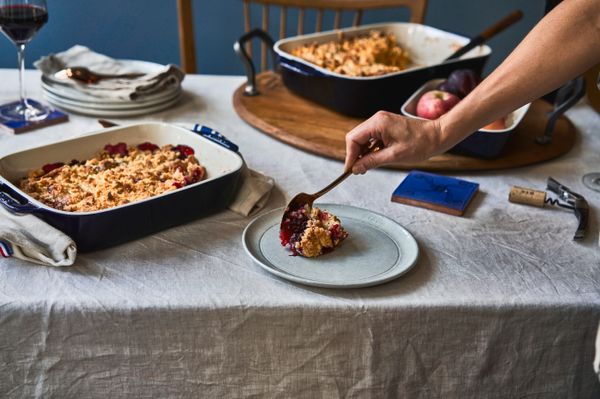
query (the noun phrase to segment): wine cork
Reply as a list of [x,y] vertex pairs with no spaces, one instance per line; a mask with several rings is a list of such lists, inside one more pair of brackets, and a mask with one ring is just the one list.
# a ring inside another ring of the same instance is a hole
[[525,204],[534,206],[539,207],[544,207],[545,203],[546,196],[546,192],[532,189],[515,186],[513,186],[509,194],[509,201],[514,203]]

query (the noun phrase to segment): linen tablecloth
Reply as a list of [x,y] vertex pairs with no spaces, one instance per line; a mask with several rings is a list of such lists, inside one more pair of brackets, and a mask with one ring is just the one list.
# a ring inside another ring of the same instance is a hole
[[[79,255],[74,267],[57,269],[32,265],[13,259],[0,259],[0,398],[136,397],[463,398],[599,398],[600,386],[593,371],[594,343],[600,317],[600,257],[597,210],[600,205],[600,194],[588,190],[579,182],[583,173],[600,170],[600,117],[582,103],[567,114],[581,132],[572,152],[549,163],[504,171],[454,174],[480,183],[480,191],[466,216],[461,218],[389,202],[391,193],[405,175],[404,171],[378,170],[352,177],[322,200],[364,207],[386,215],[406,227],[418,240],[421,252],[417,267],[397,280],[377,287],[347,290],[309,288],[284,281],[259,269],[244,253],[240,235],[249,220],[228,211],[104,251]],[[244,81],[241,77],[188,76],[184,82],[185,98],[176,108],[137,120],[200,123],[216,128],[238,144],[249,165],[274,177],[279,185],[265,211],[281,206],[294,192],[316,190],[340,174],[343,164],[294,149],[254,130],[239,119],[231,105],[232,91]],[[572,242],[576,216],[566,210],[533,208],[509,203],[506,198],[512,185],[543,189],[549,175],[585,196],[592,207],[590,230],[584,243]],[[98,129],[95,119],[72,115],[71,122],[18,136],[0,133],[0,155]],[[31,97],[42,98],[36,72],[28,72],[26,80]],[[0,101],[17,97],[17,84],[3,85]],[[16,82],[16,70],[0,70],[0,82]]]

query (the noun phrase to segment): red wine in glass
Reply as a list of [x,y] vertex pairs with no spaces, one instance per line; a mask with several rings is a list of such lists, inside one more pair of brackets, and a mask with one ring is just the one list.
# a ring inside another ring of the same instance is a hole
[[0,6],[0,26],[5,35],[11,39],[16,44],[20,44],[29,42],[37,32],[48,20],[48,13],[45,8],[32,5],[7,5],[5,6]]
[[38,121],[46,118],[50,110],[40,105],[36,106],[29,102],[26,97],[23,83],[25,68],[24,53],[26,45],[35,35],[48,20],[48,14],[45,0],[0,0],[0,31],[16,45],[18,54],[19,70],[20,101],[12,105],[0,108],[0,116],[6,119],[20,121]]

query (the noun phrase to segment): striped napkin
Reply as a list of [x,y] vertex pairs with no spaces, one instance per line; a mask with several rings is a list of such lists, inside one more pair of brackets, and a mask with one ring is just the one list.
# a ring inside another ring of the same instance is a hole
[[54,228],[35,216],[28,214],[15,214],[0,206],[0,255],[4,257],[14,257],[38,264],[52,266],[69,266],[74,263],[77,251],[74,241],[62,232]]

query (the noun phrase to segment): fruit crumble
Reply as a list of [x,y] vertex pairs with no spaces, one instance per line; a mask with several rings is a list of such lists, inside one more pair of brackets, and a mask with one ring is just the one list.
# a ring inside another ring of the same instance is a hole
[[78,212],[94,211],[113,207],[144,199],[177,189],[200,181],[206,178],[206,171],[196,158],[192,148],[184,145],[166,145],[161,147],[148,142],[128,147],[125,143],[107,144],[101,152],[93,158],[81,161],[73,160],[69,164],[59,163],[46,164],[42,168],[32,171],[21,181],[20,186],[22,190],[37,200],[53,208],[65,211]]
[[307,205],[286,214],[287,218],[281,222],[280,238],[282,246],[287,247],[292,251],[292,255],[300,255],[306,257],[315,257],[330,252],[342,242],[349,234],[342,228],[340,220],[332,214],[315,207],[311,208]]
[[402,49],[397,43],[396,37],[390,33],[384,33],[373,29],[366,35],[347,38],[340,32],[339,39],[321,44],[313,43],[304,45],[292,50],[292,54],[316,65],[343,75],[354,76],[377,76],[396,72],[406,69],[409,63],[409,56],[406,50]]

